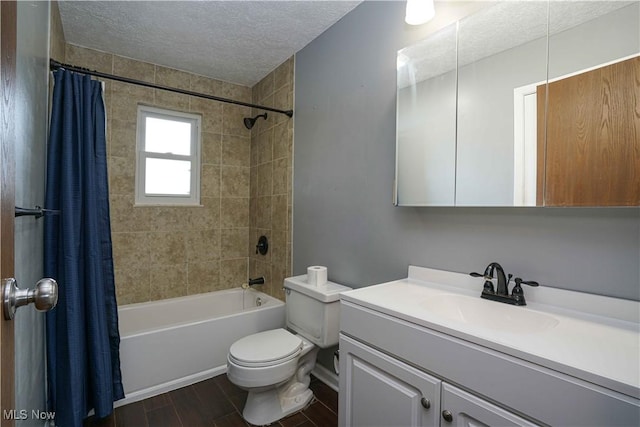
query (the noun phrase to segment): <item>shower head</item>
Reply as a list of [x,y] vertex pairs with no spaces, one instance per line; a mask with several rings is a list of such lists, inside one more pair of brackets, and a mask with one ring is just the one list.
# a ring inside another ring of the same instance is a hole
[[257,115],[257,116],[253,118],[249,118],[249,117],[244,118],[244,124],[247,129],[252,129],[252,128],[257,120],[257,119],[261,117],[265,119],[266,121],[267,117],[267,113],[263,113],[265,114]]

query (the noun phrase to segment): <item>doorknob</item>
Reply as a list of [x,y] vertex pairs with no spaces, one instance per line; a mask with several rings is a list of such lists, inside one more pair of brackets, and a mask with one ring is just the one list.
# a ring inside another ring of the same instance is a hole
[[56,306],[58,298],[58,286],[56,280],[49,278],[43,278],[37,282],[34,289],[18,289],[15,278],[3,279],[3,294],[4,316],[5,320],[12,320],[18,307],[34,302],[35,308],[39,311],[48,311]]

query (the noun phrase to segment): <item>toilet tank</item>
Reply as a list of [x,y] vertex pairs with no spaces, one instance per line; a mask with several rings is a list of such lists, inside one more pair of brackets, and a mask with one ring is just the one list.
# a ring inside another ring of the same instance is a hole
[[332,282],[317,286],[307,284],[307,274],[284,279],[284,285],[286,296],[286,309],[287,327],[321,348],[325,348],[338,344],[339,324],[339,294],[352,289]]

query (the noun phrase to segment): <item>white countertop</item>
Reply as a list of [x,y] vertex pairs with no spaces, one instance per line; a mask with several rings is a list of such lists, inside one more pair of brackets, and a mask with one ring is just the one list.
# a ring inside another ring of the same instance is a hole
[[[543,287],[535,288],[523,287],[528,306],[513,306],[503,303],[480,299],[483,278],[472,278],[468,275],[410,266],[408,278],[345,292],[340,296],[344,300],[514,356],[636,398],[640,398],[640,302]],[[487,316],[498,324],[457,319],[440,313],[438,307],[428,302],[447,300],[452,295],[475,298],[472,305],[486,311]],[[525,325],[526,321],[540,324]],[[550,322],[540,322],[541,317]]]

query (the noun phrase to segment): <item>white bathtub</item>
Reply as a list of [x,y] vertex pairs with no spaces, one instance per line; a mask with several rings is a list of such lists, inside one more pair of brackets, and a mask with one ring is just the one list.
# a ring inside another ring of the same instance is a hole
[[121,406],[194,383],[226,372],[226,358],[231,344],[240,338],[253,333],[285,326],[285,307],[283,302],[253,289],[245,290],[239,288],[158,301],[126,305],[119,308],[120,352],[122,377],[126,398],[117,402],[115,406]]

